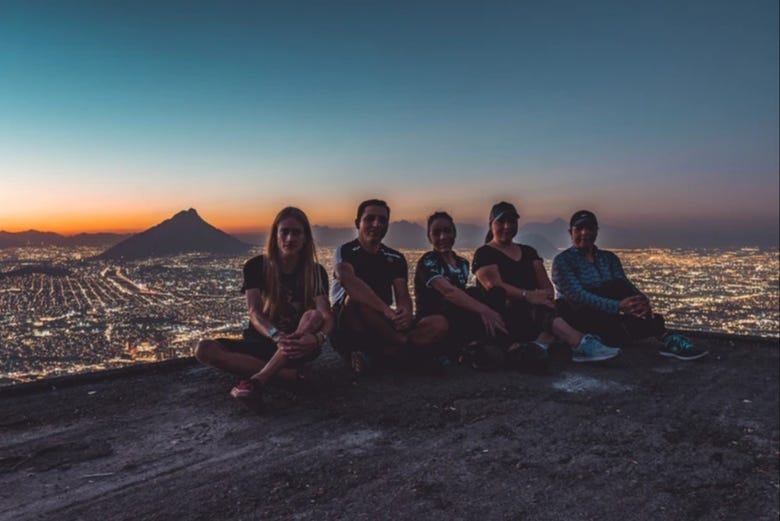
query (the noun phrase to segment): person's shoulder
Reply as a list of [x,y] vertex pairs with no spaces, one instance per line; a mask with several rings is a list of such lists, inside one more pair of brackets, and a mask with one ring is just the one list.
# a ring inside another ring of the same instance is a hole
[[399,251],[392,248],[388,246],[381,242],[379,250],[388,262],[396,262],[405,261],[404,255]]
[[576,247],[570,245],[570,247],[562,251],[555,255],[553,262],[560,262],[568,260],[575,258],[578,254]]
[[354,240],[348,242],[341,245],[336,248],[337,255],[341,257],[341,259],[348,258],[359,253],[361,247],[358,240],[354,238]]
[[531,246],[526,244],[516,243],[521,249],[523,257],[529,257],[533,259],[539,259],[541,258],[538,252],[535,248]]
[[619,257],[613,252],[609,250],[602,249],[597,247],[595,250],[596,255],[605,257],[606,258],[610,260],[619,260]]
[[468,266],[469,265],[469,261],[465,258],[457,254],[455,254],[456,263],[459,265],[464,265]]
[[360,249],[360,245],[358,239],[356,238],[352,240],[342,244],[337,248],[344,250],[356,251],[356,250]]
[[482,263],[484,265],[485,261],[496,262],[499,257],[500,252],[492,246],[486,244],[477,248],[474,254],[473,259],[473,264]]
[[265,262],[265,254],[261,254],[247,260],[244,265],[244,269],[251,269],[262,268]]
[[437,264],[439,259],[438,254],[434,251],[428,251],[421,256],[416,264],[419,266],[433,267]]
[[479,255],[483,255],[487,253],[490,253],[495,249],[488,245],[489,244],[484,244],[476,249],[474,255],[475,256]]

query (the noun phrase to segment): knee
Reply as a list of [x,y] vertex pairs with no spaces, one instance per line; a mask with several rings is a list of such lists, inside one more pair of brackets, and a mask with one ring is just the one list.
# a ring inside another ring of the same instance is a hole
[[220,350],[220,344],[213,340],[209,340],[205,339],[200,341],[196,347],[194,353],[195,358],[200,362],[204,364],[211,364],[217,357]]
[[313,330],[318,330],[322,325],[324,321],[323,314],[319,311],[315,309],[310,309],[305,312],[302,316],[300,322],[305,323],[310,325]]
[[444,316],[438,315],[433,315],[424,318],[418,323],[417,332],[412,333],[410,340],[414,343],[425,344],[433,344],[443,341],[446,337],[449,331],[449,325],[447,320]]
[[443,340],[447,335],[449,331],[449,324],[446,318],[438,315],[431,317],[431,333],[433,337],[435,342]]

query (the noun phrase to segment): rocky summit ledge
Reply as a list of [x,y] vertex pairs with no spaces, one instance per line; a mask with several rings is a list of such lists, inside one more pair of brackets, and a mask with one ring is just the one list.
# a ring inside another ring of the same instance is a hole
[[319,359],[307,388],[295,392],[272,391],[265,415],[252,414],[227,396],[234,379],[188,360],[112,374],[110,379],[88,376],[0,391],[0,518],[5,520],[204,519],[442,519],[568,519],[707,519],[778,519],[779,509],[778,342],[703,334],[694,339],[711,350],[709,359],[689,363],[659,358],[651,341],[627,347],[621,358],[606,365],[567,365],[551,376],[531,376],[510,372],[478,373],[462,367],[449,367],[442,377],[393,374],[353,379],[331,352]]

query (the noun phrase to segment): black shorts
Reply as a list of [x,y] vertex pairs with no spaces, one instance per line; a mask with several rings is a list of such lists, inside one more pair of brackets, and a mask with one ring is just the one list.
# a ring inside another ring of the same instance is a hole
[[[245,330],[241,339],[219,338],[215,339],[224,349],[232,353],[238,353],[247,355],[267,362],[273,356],[277,349],[277,345],[268,337],[259,334],[252,330]],[[322,350],[319,349],[302,358],[288,361],[288,366],[296,368],[302,367],[303,365],[316,359],[320,354]]]

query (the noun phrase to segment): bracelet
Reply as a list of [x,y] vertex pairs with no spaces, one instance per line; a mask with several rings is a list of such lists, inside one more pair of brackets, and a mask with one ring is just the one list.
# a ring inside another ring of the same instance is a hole
[[315,333],[316,340],[317,338],[317,343],[318,347],[323,345],[327,339],[327,335],[323,332],[319,331]]

